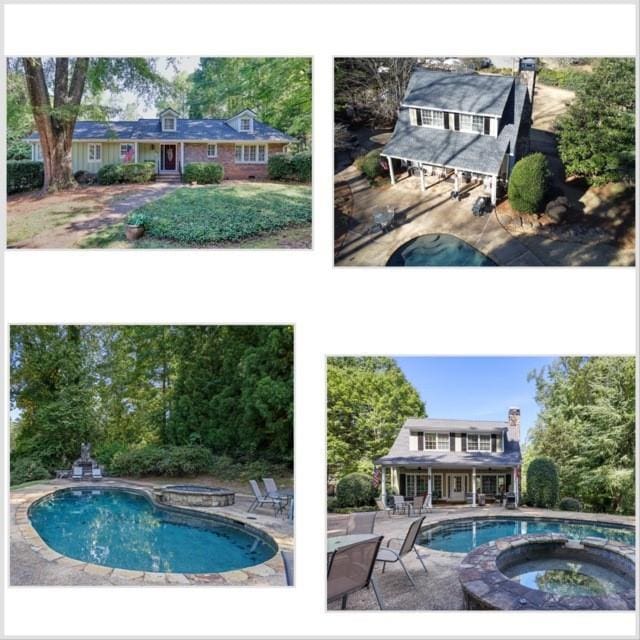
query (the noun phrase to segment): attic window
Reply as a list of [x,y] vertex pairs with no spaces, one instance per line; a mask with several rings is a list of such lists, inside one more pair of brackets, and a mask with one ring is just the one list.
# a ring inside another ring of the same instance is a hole
[[251,129],[251,119],[247,117],[245,119],[244,117],[240,119],[240,131],[250,131]]
[[162,126],[163,131],[176,131],[176,120],[174,117],[168,116],[163,118],[163,128]]

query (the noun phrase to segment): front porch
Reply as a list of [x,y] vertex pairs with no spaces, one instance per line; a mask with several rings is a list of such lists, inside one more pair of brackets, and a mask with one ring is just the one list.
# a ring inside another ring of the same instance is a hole
[[140,162],[154,162],[156,166],[156,175],[178,176],[182,175],[184,168],[184,163],[185,143],[180,141],[172,142],[171,141],[163,142],[139,142],[135,143],[135,161]]

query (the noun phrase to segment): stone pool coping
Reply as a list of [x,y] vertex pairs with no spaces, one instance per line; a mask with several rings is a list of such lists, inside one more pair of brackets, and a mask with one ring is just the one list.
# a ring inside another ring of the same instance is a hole
[[635,610],[635,588],[602,596],[559,596],[546,592],[529,588],[509,578],[498,569],[498,561],[501,554],[525,545],[547,544],[566,544],[579,549],[589,547],[619,556],[635,565],[635,548],[622,543],[593,537],[585,537],[579,543],[562,534],[552,533],[548,534],[531,534],[501,538],[480,546],[468,553],[459,566],[458,573],[464,596],[465,608],[497,610]]
[[[154,500],[152,487],[127,481],[104,480],[96,484],[84,482],[62,481],[44,482],[34,486],[11,492],[12,500],[23,497],[16,507],[15,517],[11,522],[11,538],[18,536],[37,554],[40,560],[67,569],[104,578],[104,585],[122,584],[141,585],[215,585],[238,586],[286,586],[285,570],[279,550],[293,550],[293,536],[283,524],[275,519],[253,514],[244,514],[236,509],[222,513],[221,508],[193,507],[186,508],[178,506],[161,504]],[[269,536],[276,544],[278,548],[275,555],[263,563],[236,570],[211,573],[173,573],[141,571],[109,567],[70,558],[54,550],[47,545],[32,525],[28,516],[29,508],[36,502],[57,491],[70,488],[75,489],[88,488],[92,489],[109,488],[138,491],[145,494],[152,503],[160,508],[205,517],[214,515],[216,519],[227,520],[232,525],[243,526],[252,530],[262,537]]]

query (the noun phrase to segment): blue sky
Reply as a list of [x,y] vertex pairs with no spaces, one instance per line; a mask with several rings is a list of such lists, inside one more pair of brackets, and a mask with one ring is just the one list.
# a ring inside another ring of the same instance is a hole
[[396,357],[395,359],[407,378],[417,390],[425,404],[428,416],[434,418],[450,418],[492,420],[506,420],[509,406],[518,406],[521,410],[522,437],[535,424],[538,408],[535,399],[535,383],[526,381],[529,371],[537,370],[553,361],[553,357]]

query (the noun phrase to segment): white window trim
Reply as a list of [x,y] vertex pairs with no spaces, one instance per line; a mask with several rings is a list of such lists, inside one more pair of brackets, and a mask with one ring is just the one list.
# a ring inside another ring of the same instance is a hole
[[43,161],[42,148],[41,143],[38,142],[33,145],[33,160],[36,161]]
[[[480,115],[468,114],[464,114],[460,113],[459,116],[459,132],[474,133],[480,135],[484,135],[484,116]],[[480,120],[479,130],[474,129],[474,120]],[[469,124],[465,127],[463,127],[463,121],[465,121]]]
[[135,144],[133,143],[120,143],[120,153],[119,157],[122,162],[123,158],[126,154],[126,151],[124,155],[121,148],[126,147],[131,147],[133,151],[135,157]]
[[[241,144],[236,144],[234,150],[234,162],[237,164],[266,164],[268,160],[268,144],[257,143]],[[246,160],[247,153],[246,150],[249,147],[255,147],[256,151],[255,160]],[[259,152],[258,147],[263,146],[265,153],[264,160],[259,160]],[[241,159],[236,158],[236,150],[238,147],[242,148]]]
[[[217,144],[215,143],[208,143],[207,146],[207,158],[217,158]],[[210,154],[210,148],[213,147],[214,151],[213,155]]]
[[[477,433],[473,434],[467,434],[467,451],[474,451],[491,452],[491,434],[480,434]],[[470,444],[470,438],[476,438],[476,444],[472,447]],[[487,448],[483,448],[480,442],[484,442]]]
[[[444,129],[444,111],[432,109],[420,108],[421,125],[422,127],[440,129]],[[441,125],[437,124],[425,124],[424,119],[424,112],[428,112],[432,114],[432,118],[435,122],[435,114],[440,114],[441,118]]]
[[[162,130],[164,131],[171,132],[175,132],[177,129],[177,118],[174,116],[163,116],[162,121]],[[170,119],[173,120],[173,128],[170,128],[166,126],[166,121]]]
[[[89,143],[87,153],[88,151],[88,163],[102,163],[102,143]],[[94,159],[91,158],[91,150],[92,146],[94,149]],[[99,158],[96,158],[96,151],[99,150]]]
[[[432,451],[442,451],[450,449],[450,437],[448,433],[437,432],[435,433],[431,432],[431,433],[424,432],[424,449]],[[427,447],[427,436],[435,436],[435,447]]]
[[[248,117],[240,117],[239,120],[239,131],[244,132],[251,132],[253,129],[253,125],[252,118]],[[247,121],[248,123],[248,128],[244,129],[243,126],[243,121]]]

